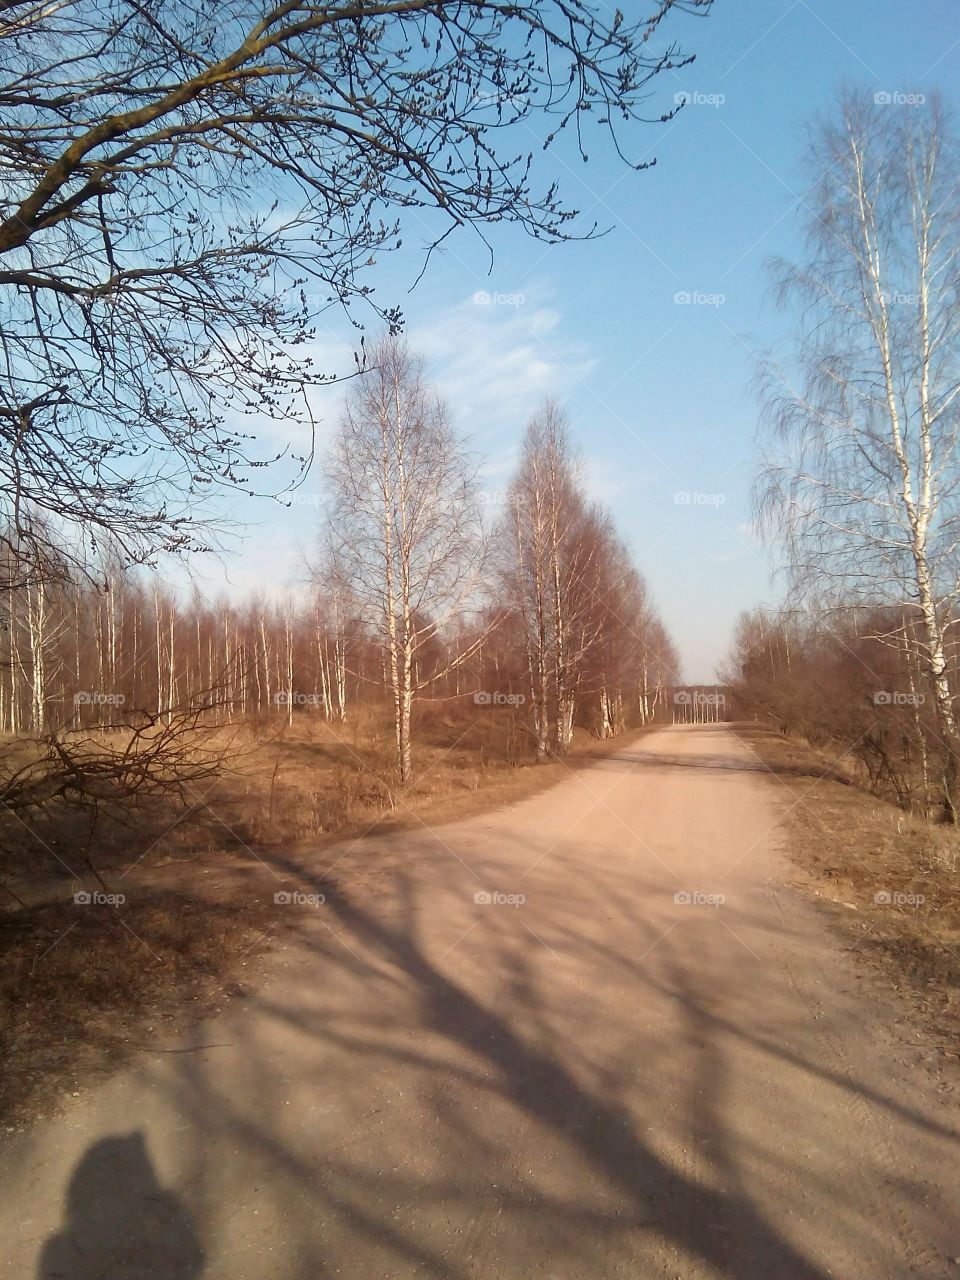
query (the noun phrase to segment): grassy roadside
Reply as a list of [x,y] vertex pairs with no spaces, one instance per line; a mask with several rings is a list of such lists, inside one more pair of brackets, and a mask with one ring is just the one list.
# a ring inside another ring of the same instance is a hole
[[[61,1102],[131,1058],[140,1048],[168,1043],[199,1017],[215,1012],[256,974],[258,957],[282,935],[272,900],[278,882],[268,869],[272,850],[297,853],[301,862],[315,858],[321,871],[334,844],[372,832],[454,821],[535,795],[647,731],[639,731],[602,742],[580,733],[564,761],[513,763],[495,748],[490,728],[440,722],[422,746],[416,780],[402,795],[392,789],[382,740],[315,729],[245,740],[234,769],[183,818],[155,833],[163,814],[141,815],[143,830],[104,840],[96,862],[105,887],[63,874],[34,884],[22,874],[17,884],[30,906],[0,913],[0,1132],[13,1131],[57,1110]],[[74,902],[74,892],[123,892],[124,902]]]
[[0,923],[0,1023],[4,1059],[0,1076],[0,1130],[11,1131],[56,1110],[62,1100],[129,1058],[140,1045],[169,1043],[196,1014],[215,1011],[224,999],[242,992],[247,960],[274,916],[263,899],[228,904],[181,892],[163,891],[137,896],[120,906],[50,902],[7,917]]
[[960,832],[908,814],[858,787],[841,762],[799,740],[788,739],[757,725],[738,724],[737,733],[773,775],[779,788],[799,887],[822,903],[854,952],[872,964],[880,978],[908,998],[917,1017],[931,1034],[939,1054],[960,1060],[957,1036],[960,1007]]

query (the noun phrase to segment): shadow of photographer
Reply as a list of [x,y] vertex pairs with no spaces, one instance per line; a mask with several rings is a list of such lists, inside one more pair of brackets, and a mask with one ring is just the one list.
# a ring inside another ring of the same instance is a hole
[[117,1280],[197,1280],[206,1262],[195,1223],[177,1195],[160,1184],[142,1133],[138,1132],[104,1139],[90,1147],[75,1168],[67,1191],[64,1226],[44,1246],[37,1272],[37,1280],[92,1280],[108,1275]]

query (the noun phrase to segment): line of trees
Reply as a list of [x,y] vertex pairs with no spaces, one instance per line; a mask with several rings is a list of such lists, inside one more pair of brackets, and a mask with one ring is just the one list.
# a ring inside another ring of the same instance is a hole
[[[826,616],[807,611],[751,611],[740,618],[725,676],[736,716],[760,721],[787,735],[799,735],[839,759],[854,763],[868,787],[907,808],[927,815],[948,814],[943,784],[949,765],[949,744],[943,739],[914,611],[877,608]],[[945,650],[949,671],[956,672],[960,654],[952,639]]]
[[343,723],[357,706],[390,708],[395,731],[397,774],[406,783],[413,773],[414,703],[419,699],[469,701],[490,712],[509,707],[536,760],[565,753],[577,724],[604,738],[653,719],[677,680],[675,651],[642,578],[603,507],[589,499],[562,412],[546,403],[527,426],[502,512],[492,526],[484,527],[476,466],[418,360],[400,338],[386,336],[370,350],[370,371],[351,385],[326,465],[328,498],[321,559],[312,589],[279,601],[180,598],[155,577],[130,575],[118,550],[107,548],[81,576],[62,563],[46,574],[42,559],[15,583],[12,565],[0,603],[0,732],[38,734],[135,722],[138,716],[170,718],[186,706],[201,710],[210,724],[261,714],[289,724],[304,713]]
[[566,751],[578,716],[603,736],[611,736],[636,719],[645,724],[675,676],[676,654],[649,599],[644,582],[602,508],[589,501],[559,408],[547,403],[528,425],[501,519],[491,530],[483,527],[476,466],[452,428],[448,408],[426,384],[422,366],[402,341],[388,336],[372,352],[373,371],[353,388],[326,467],[329,496],[323,569],[344,609],[379,653],[382,678],[393,704],[399,777],[407,782],[412,770],[412,709],[418,695],[442,696],[474,675],[477,694],[528,702],[536,759]]
[[494,564],[504,603],[503,631],[511,635],[530,700],[537,758],[563,753],[570,743],[577,714],[591,718],[602,738],[621,732],[629,720],[649,721],[667,688],[676,678],[676,653],[649,598],[645,582],[616,533],[608,513],[586,497],[579,461],[572,453],[568,430],[558,406],[547,402],[530,422],[523,440],[517,467],[508,490],[504,516],[495,534]]
[[348,700],[346,656],[350,640],[334,601],[317,591],[301,601],[291,595],[279,602],[206,602],[196,593],[184,601],[156,578],[133,577],[115,560],[102,566],[97,584],[82,576],[71,582],[60,576],[47,580],[40,570],[19,586],[9,587],[0,598],[0,733],[44,735],[67,729],[124,724],[143,715],[165,719],[188,705],[202,711],[208,724],[251,714],[268,712],[289,721],[298,707],[320,707],[326,717],[344,719]]
[[960,410],[960,154],[954,123],[937,98],[893,108],[868,95],[850,92],[815,134],[809,157],[813,180],[807,211],[807,253],[800,262],[775,264],[780,300],[796,310],[797,334],[789,364],[766,360],[761,369],[765,435],[758,499],[762,520],[783,551],[791,588],[781,616],[750,615],[741,620],[729,676],[738,683],[745,706],[858,755],[875,784],[892,787],[903,802],[935,806],[956,823],[960,732],[955,704],[958,687],[956,630],[960,617],[960,470],[957,453]]
[[728,719],[728,692],[725,687],[700,685],[674,689],[671,700],[672,724],[697,724],[720,723]]

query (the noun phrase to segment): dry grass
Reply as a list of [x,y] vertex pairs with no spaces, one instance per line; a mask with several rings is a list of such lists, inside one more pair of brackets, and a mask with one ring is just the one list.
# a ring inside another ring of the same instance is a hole
[[519,718],[507,713],[465,711],[459,707],[434,708],[419,708],[415,729],[414,779],[403,789],[396,785],[392,728],[386,719],[368,714],[344,726],[318,721],[281,730],[269,729],[218,790],[215,807],[238,837],[255,849],[317,843],[319,837],[353,835],[370,826],[405,825],[418,819],[440,821],[461,817],[545,787],[611,747],[578,730],[572,749],[563,761],[536,765],[527,750],[529,735]]
[[56,1109],[62,1097],[119,1065],[139,1047],[168,1042],[188,1020],[216,1009],[219,1002],[242,989],[237,977],[276,915],[263,900],[231,905],[172,892],[157,892],[119,906],[79,905],[72,901],[51,903],[6,916],[0,928],[0,1026],[6,1053],[0,1089],[0,1121],[9,1127]]
[[[227,767],[213,784],[186,788],[187,807],[174,807],[166,796],[127,809],[121,822],[106,814],[100,820],[88,858],[107,883],[133,864],[146,868],[247,853],[263,856],[276,848],[294,850],[357,834],[375,825],[447,820],[530,793],[562,778],[566,771],[610,747],[580,730],[565,761],[536,766],[529,753],[529,732],[522,717],[512,712],[466,708],[460,703],[418,707],[415,729],[414,780],[401,790],[396,784],[392,728],[386,714],[360,710],[343,726],[309,714],[297,715],[291,727],[275,716],[210,730],[210,752],[224,753]],[[24,826],[10,814],[0,815],[4,875],[11,888],[30,902],[69,878],[86,879],[85,858],[79,853],[87,837],[72,814]]]
[[909,814],[855,785],[853,771],[801,741],[752,726],[740,725],[737,731],[784,785],[785,820],[803,888],[831,906],[834,920],[860,955],[870,958],[892,984],[909,996],[927,1023],[936,1032],[945,1052],[957,1056],[956,1040],[960,962],[960,831]]

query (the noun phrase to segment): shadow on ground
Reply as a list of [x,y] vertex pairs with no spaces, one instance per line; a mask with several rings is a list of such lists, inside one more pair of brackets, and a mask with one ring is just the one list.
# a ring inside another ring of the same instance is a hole
[[[360,893],[339,886],[337,868],[322,878],[279,856],[270,864],[285,884],[326,898],[321,907],[305,907],[282,969],[262,990],[230,1007],[215,1035],[224,1048],[152,1059],[140,1075],[168,1119],[162,1134],[180,1202],[151,1178],[148,1157],[137,1135],[88,1153],[72,1182],[63,1230],[45,1251],[37,1280],[100,1274],[61,1266],[71,1246],[86,1257],[121,1257],[124,1233],[150,1241],[165,1220],[186,1251],[173,1267],[156,1255],[102,1274],[183,1280],[202,1273],[202,1250],[217,1261],[209,1276],[274,1280],[426,1276],[452,1280],[609,1277],[735,1277],[739,1280],[825,1280],[834,1275],[895,1274],[890,1241],[906,1242],[921,1277],[938,1275],[922,1237],[958,1220],[945,1194],[890,1166],[876,1135],[880,1116],[918,1161],[926,1143],[951,1144],[955,1138],[906,1097],[888,1094],[822,1049],[822,1031],[798,1004],[784,1006],[763,976],[758,952],[790,942],[790,923],[733,894],[719,911],[681,913],[664,878],[637,862],[609,857],[590,832],[546,857],[518,834],[487,848],[480,823],[451,856],[443,830],[405,834],[411,850]],[[628,760],[639,769],[712,768],[708,754]],[[886,1220],[884,1194],[912,1207],[916,1229]],[[519,906],[476,903],[474,893],[493,889],[526,896]],[[136,1204],[153,1206],[141,1221]]]
[[36,1272],[39,1280],[98,1280],[107,1275],[114,1277],[164,1276],[165,1280],[197,1280],[203,1273],[205,1261],[198,1233],[188,1210],[174,1193],[163,1188],[157,1179],[143,1133],[135,1131],[126,1136],[107,1138],[93,1145],[78,1164],[70,1180],[62,1229],[46,1243]]

